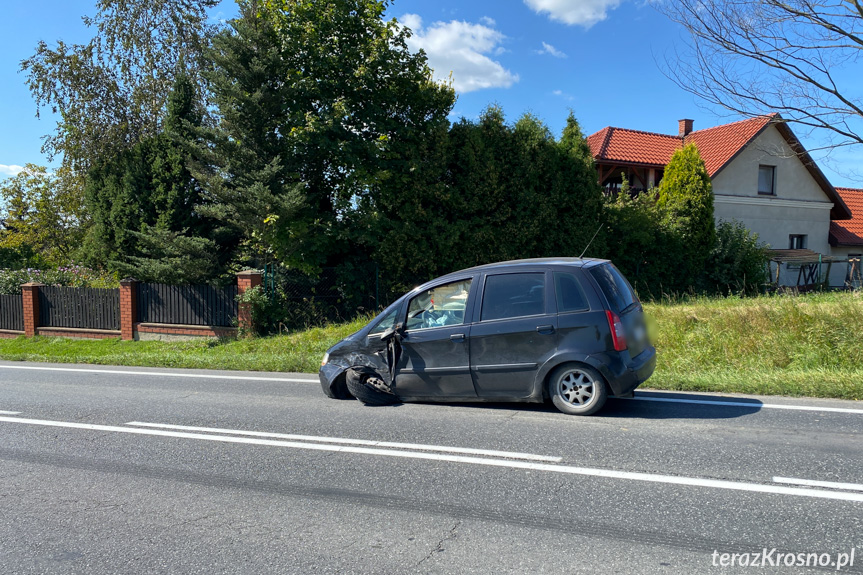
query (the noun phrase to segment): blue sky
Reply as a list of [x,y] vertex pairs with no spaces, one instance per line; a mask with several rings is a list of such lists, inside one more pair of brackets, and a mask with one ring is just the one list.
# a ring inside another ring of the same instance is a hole
[[[459,96],[452,117],[476,118],[490,103],[500,104],[511,122],[526,112],[536,115],[558,135],[571,108],[588,135],[609,125],[665,133],[677,133],[677,119],[693,118],[696,130],[739,119],[709,108],[662,75],[659,63],[682,43],[683,32],[650,5],[649,0],[434,0],[394,0],[388,14],[408,24],[416,32],[410,47],[426,49],[430,63],[441,77],[452,75]],[[35,119],[35,105],[18,70],[20,61],[33,53],[37,41],[85,42],[91,33],[83,24],[80,16],[95,14],[93,0],[33,0],[27,3],[10,3],[0,27],[0,178],[26,163],[48,164],[41,150],[41,137],[53,129],[55,117],[45,109],[40,120]],[[851,149],[835,152],[829,160],[813,153],[833,185],[862,187],[863,182],[852,174],[863,161],[863,152]],[[236,12],[233,0],[224,0],[214,12],[214,18],[229,17]],[[818,147],[819,139],[795,130],[808,148]]]

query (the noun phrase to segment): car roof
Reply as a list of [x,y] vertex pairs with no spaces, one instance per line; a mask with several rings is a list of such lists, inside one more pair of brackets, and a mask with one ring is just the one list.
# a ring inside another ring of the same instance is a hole
[[452,275],[470,271],[483,271],[534,266],[551,265],[585,267],[589,267],[610,261],[603,259],[569,257],[548,257],[544,258],[539,258],[512,260],[487,264],[464,269],[447,275]]
[[598,265],[609,262],[610,260],[591,258],[563,257],[549,257],[545,258],[538,258],[513,260],[486,264],[464,269],[438,277],[420,286],[413,291],[424,287],[429,284],[452,277],[461,276],[471,273],[493,271],[516,271],[522,268],[542,266],[552,266],[589,268]]

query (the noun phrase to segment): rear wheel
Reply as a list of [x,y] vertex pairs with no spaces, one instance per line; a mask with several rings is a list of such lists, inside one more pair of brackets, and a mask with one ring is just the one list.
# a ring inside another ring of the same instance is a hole
[[392,405],[400,402],[399,398],[392,393],[385,391],[386,387],[383,381],[377,374],[352,369],[347,372],[346,379],[347,388],[350,393],[365,405],[375,406]]
[[549,379],[549,394],[555,406],[564,413],[575,415],[590,415],[602,408],[607,398],[607,388],[603,377],[593,368],[578,364],[567,364],[559,367],[552,373]]

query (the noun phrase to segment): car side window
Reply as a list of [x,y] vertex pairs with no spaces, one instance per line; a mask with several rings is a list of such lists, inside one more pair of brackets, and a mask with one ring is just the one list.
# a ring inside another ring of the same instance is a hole
[[588,310],[589,306],[583,290],[577,277],[571,273],[555,272],[554,275],[558,313]]
[[395,326],[399,307],[396,308],[384,316],[372,330],[370,330],[369,335],[379,334]]
[[540,315],[545,312],[545,273],[516,273],[512,274],[491,275],[486,277],[482,306],[481,321]]
[[415,330],[460,325],[464,323],[465,311],[472,279],[466,279],[437,286],[419,294],[410,300],[406,325],[406,330]]

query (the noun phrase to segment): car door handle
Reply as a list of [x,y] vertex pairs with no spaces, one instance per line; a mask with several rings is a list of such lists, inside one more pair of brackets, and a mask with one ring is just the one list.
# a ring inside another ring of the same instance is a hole
[[552,325],[542,325],[536,327],[536,331],[539,333],[547,332],[549,333],[553,333],[554,331],[554,326]]
[[450,335],[450,339],[453,341],[464,341],[465,339],[465,334],[458,333],[460,334],[454,334]]

